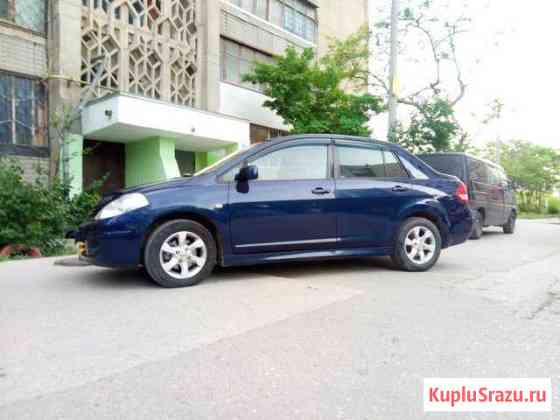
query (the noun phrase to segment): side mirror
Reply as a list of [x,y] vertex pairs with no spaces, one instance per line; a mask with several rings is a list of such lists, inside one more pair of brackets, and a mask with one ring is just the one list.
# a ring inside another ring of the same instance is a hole
[[235,176],[235,180],[239,182],[244,182],[256,179],[258,178],[258,167],[254,165],[251,165],[247,166],[242,166],[239,171],[237,175]]

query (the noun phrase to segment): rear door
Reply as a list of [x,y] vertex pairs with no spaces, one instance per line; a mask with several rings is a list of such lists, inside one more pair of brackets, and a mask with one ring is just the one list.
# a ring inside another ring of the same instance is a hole
[[331,160],[329,156],[329,139],[311,140],[307,139],[303,142],[291,142],[287,145],[282,144],[271,149],[266,149],[246,163],[257,166],[259,173],[258,179],[245,182],[231,181],[229,194],[230,224],[233,252],[239,254],[302,250],[311,250],[333,248],[336,241],[336,212],[334,200],[334,181],[331,175]]
[[339,247],[387,247],[391,242],[392,234],[398,225],[397,214],[408,202],[419,194],[409,182],[408,174],[402,166],[396,155],[376,144],[366,145],[362,142],[357,142],[337,140],[335,158],[336,199],[338,214],[338,231],[340,239]]

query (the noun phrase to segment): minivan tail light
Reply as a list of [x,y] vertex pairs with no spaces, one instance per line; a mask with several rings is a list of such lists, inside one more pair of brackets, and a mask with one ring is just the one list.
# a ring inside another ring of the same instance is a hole
[[455,195],[459,200],[460,201],[464,203],[468,203],[469,201],[468,191],[466,185],[462,182],[460,182],[455,193]]

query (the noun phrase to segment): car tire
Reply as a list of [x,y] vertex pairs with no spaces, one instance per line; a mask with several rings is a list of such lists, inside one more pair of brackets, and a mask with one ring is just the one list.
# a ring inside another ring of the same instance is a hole
[[144,263],[146,270],[150,276],[157,284],[168,288],[192,286],[200,282],[209,276],[215,267],[217,254],[215,241],[211,233],[202,225],[193,221],[181,219],[168,222],[158,227],[148,238],[144,252]]
[[512,234],[515,232],[516,222],[516,216],[514,212],[511,212],[507,222],[502,227],[504,233],[507,234]]
[[478,210],[474,212],[473,217],[474,215],[473,225],[470,237],[470,239],[475,240],[477,240],[481,238],[483,234],[483,225],[484,217],[482,213]]
[[[406,220],[400,227],[391,257],[395,265],[400,269],[404,271],[416,272],[429,270],[438,260],[441,252],[441,236],[439,230],[436,225],[427,219],[414,217]],[[420,243],[422,244],[419,248]]]

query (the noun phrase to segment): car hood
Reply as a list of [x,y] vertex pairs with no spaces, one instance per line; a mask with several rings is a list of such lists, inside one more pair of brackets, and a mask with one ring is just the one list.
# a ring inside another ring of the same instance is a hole
[[181,178],[176,178],[164,181],[163,181],[140,185],[123,189],[117,191],[112,193],[111,195],[118,196],[125,194],[132,193],[148,193],[156,191],[180,187],[195,183],[195,177],[187,178],[183,177]]
[[103,196],[95,209],[96,214],[103,206],[112,201],[125,194],[136,193],[148,194],[153,192],[198,184],[198,183],[202,177],[198,177],[182,178],[176,178],[164,181],[145,184],[118,190],[103,195]]

